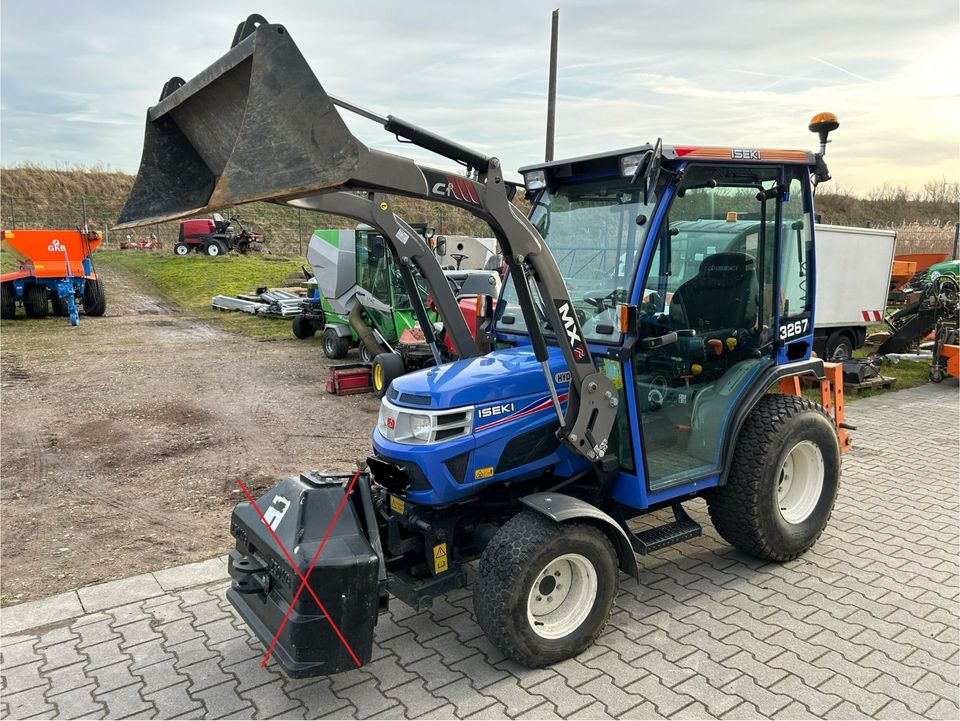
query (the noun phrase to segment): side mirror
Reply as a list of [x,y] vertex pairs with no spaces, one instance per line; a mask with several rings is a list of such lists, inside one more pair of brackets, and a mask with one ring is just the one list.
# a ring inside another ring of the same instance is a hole
[[835,130],[839,127],[839,121],[835,114],[828,112],[822,112],[817,114],[812,118],[808,127],[810,131],[818,134],[820,143],[820,156],[825,155],[825,147],[828,142],[829,133]]
[[446,256],[446,238],[443,236],[438,236],[436,239],[435,251],[437,256]]

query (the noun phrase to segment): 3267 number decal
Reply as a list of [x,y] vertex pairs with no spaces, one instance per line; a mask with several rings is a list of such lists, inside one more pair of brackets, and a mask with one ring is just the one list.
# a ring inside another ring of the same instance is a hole
[[796,337],[805,335],[808,331],[809,325],[809,318],[803,318],[798,320],[781,325],[779,331],[779,336],[780,340],[787,340]]

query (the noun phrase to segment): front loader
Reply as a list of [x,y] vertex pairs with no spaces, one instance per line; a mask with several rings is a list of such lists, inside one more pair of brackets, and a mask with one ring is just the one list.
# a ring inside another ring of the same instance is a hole
[[[787,562],[810,548],[826,526],[839,485],[840,451],[836,426],[824,409],[796,396],[768,392],[803,374],[824,377],[823,363],[812,356],[815,282],[813,206],[814,185],[830,178],[822,155],[837,118],[821,113],[809,126],[820,135],[820,152],[743,148],[646,145],[521,168],[532,209],[528,218],[515,207],[499,161],[392,116],[383,117],[326,95],[285,28],[253,16],[238,27],[231,50],[192,80],[170,80],[147,116],[143,161],[120,222],[139,225],[262,199],[316,208],[331,193],[391,193],[452,204],[489,223],[510,268],[487,340],[497,348],[394,379],[382,400],[371,456],[357,473],[307,473],[285,479],[255,503],[240,503],[233,513],[229,599],[289,675],[331,674],[370,661],[377,615],[393,597],[421,611],[437,597],[467,583],[466,564],[479,560],[473,592],[477,622],[502,653],[528,666],[544,666],[578,654],[593,642],[611,614],[622,572],[643,583],[636,557],[699,535],[702,527],[683,510],[683,501],[703,496],[719,534],[749,555]],[[349,132],[337,107],[379,123],[386,131],[465,167],[464,174],[424,167],[406,157],[367,148]],[[677,225],[720,212],[758,218],[757,230],[734,249],[689,248]],[[647,512],[670,509],[674,519],[640,532],[629,521]],[[396,219],[383,197],[381,229]],[[679,267],[697,269],[680,281]]]

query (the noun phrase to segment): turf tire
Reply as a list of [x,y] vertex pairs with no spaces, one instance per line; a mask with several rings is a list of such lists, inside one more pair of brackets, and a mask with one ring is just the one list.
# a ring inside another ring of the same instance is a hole
[[[830,517],[839,486],[840,470],[840,448],[832,420],[822,407],[803,398],[791,395],[769,394],[762,397],[747,418],[740,432],[726,484],[714,490],[707,496],[709,515],[719,534],[729,543],[745,553],[758,558],[781,562],[794,559],[810,548],[820,536]],[[809,441],[819,450],[823,464],[824,477],[817,501],[811,512],[799,523],[789,523],[780,512],[778,493],[781,472],[788,453],[803,441]]]
[[[571,522],[560,524],[532,510],[524,510],[504,524],[487,546],[482,554],[474,586],[473,599],[476,619],[488,638],[500,651],[520,664],[534,668],[544,667],[578,655],[594,642],[608,621],[618,591],[619,575],[617,554],[609,539],[598,528],[585,523]],[[596,573],[597,588],[589,612],[583,620],[565,636],[558,638],[544,638],[535,631],[528,617],[528,597],[542,570],[553,560],[567,554],[578,554],[589,560]]]
[[329,327],[324,330],[322,337],[322,342],[324,354],[331,359],[340,359],[346,356],[349,349],[349,338],[341,337],[333,327]]
[[371,367],[371,381],[374,396],[380,399],[384,396],[393,380],[405,374],[407,370],[403,358],[394,352],[386,352],[375,355]]
[[292,321],[292,331],[295,337],[302,340],[312,337],[316,334],[317,328],[309,318],[302,314],[297,314]]

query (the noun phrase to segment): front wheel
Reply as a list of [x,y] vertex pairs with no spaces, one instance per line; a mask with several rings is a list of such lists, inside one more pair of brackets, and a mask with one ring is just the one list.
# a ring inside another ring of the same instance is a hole
[[392,381],[406,373],[406,366],[402,357],[394,352],[387,352],[376,355],[373,359],[371,369],[371,382],[373,389],[373,393],[376,398],[382,398],[386,393]]
[[782,562],[795,558],[810,548],[822,533],[832,512],[839,485],[840,471],[840,448],[833,422],[822,407],[797,396],[774,394],[763,396],[746,420],[737,439],[732,465],[725,485],[712,491],[708,497],[708,507],[712,522],[721,536],[743,552],[762,559]]
[[524,510],[504,524],[484,550],[474,586],[473,600],[477,621],[491,642],[504,654],[527,667],[543,667],[577,655],[593,643],[604,627],[611,613],[619,583],[618,561],[615,549],[603,532],[591,525],[575,522],[559,524],[534,511]]

